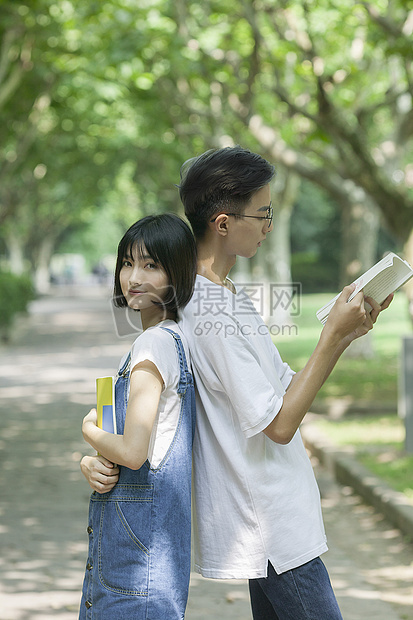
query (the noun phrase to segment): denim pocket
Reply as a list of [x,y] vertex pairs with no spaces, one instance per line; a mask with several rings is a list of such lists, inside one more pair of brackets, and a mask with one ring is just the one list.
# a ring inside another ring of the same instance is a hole
[[98,560],[99,579],[105,588],[114,592],[130,595],[147,596],[149,567],[151,532],[151,521],[153,490],[152,485],[118,484],[111,495],[104,500],[102,507],[99,529]]

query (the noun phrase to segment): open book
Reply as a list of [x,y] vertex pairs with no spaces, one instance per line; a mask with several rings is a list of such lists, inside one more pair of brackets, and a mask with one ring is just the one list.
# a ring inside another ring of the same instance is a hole
[[[377,303],[382,304],[389,294],[395,291],[413,277],[413,271],[409,264],[394,253],[389,253],[382,259],[362,275],[355,280],[356,287],[348,301],[350,301],[362,288],[365,295],[373,298]],[[329,314],[339,295],[338,295],[317,311],[316,316],[324,326]]]
[[116,434],[116,418],[115,407],[114,384],[114,377],[103,377],[96,379],[97,409],[97,425],[102,429],[108,432]]

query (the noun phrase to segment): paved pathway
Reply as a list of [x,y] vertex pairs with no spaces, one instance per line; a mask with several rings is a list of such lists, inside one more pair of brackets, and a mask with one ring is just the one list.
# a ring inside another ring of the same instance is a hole
[[[98,290],[90,299],[65,291],[33,303],[31,314],[18,322],[15,336],[10,346],[0,348],[0,574],[0,620],[76,620],[87,545],[86,526],[89,488],[80,473],[78,462],[87,449],[81,437],[80,425],[83,415],[94,402],[95,376],[112,373],[131,340],[117,336],[109,304]],[[331,551],[324,556],[346,620],[413,620],[413,547],[378,514],[363,504],[347,489],[337,487],[328,474],[315,465],[323,497],[323,508]],[[208,581],[193,573],[186,620],[251,620],[246,582]]]

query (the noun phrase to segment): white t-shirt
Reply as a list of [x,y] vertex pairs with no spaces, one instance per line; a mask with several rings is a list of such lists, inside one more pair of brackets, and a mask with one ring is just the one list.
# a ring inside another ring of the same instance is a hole
[[304,564],[327,550],[318,489],[310,462],[298,431],[288,445],[275,444],[262,432],[276,416],[282,405],[284,393],[294,373],[282,360],[265,325],[248,297],[241,290],[236,294],[198,275],[194,295],[181,314],[179,322],[190,349],[197,394],[197,421],[194,445],[195,545],[195,563],[197,571],[210,578],[256,578],[266,576],[269,559],[278,573]]
[[[170,333],[164,331],[161,326],[166,327],[180,335],[184,346],[188,367],[191,363],[185,339],[178,325],[173,320],[165,320],[153,327],[146,329],[135,341],[131,349],[131,371],[139,363],[146,360],[151,361],[157,368],[163,380],[163,389],[161,393],[158,409],[150,440],[147,457],[152,468],[156,468],[165,456],[174,437],[180,414],[181,398],[177,391],[180,375],[180,368],[179,359],[174,338]],[[126,358],[126,355],[121,362],[120,368]]]

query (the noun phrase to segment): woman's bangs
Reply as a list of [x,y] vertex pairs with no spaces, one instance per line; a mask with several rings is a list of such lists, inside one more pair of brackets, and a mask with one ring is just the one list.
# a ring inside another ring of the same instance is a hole
[[132,240],[128,245],[125,254],[125,258],[130,257],[134,261],[140,260],[142,261],[148,258],[148,257],[156,263],[159,263],[159,259],[154,253],[154,252],[147,246],[151,244],[146,244],[143,236],[139,236],[141,238]]

